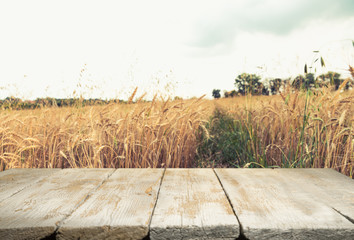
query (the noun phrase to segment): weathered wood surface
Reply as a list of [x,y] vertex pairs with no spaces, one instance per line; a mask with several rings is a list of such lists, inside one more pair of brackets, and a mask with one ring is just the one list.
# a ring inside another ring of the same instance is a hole
[[89,194],[102,184],[114,170],[112,169],[64,169],[49,177],[45,178],[29,187],[24,189],[15,195],[0,202],[0,239],[40,239],[48,236],[52,234],[66,217],[67,217],[87,198]]
[[0,172],[0,202],[9,197],[19,192],[29,186],[56,172],[60,171],[60,169],[12,169],[6,171]]
[[243,234],[250,239],[354,239],[354,180],[329,169],[214,169],[145,169],[18,169],[0,172],[0,239],[41,239],[49,236],[58,239],[141,239],[149,233],[151,239],[230,239],[238,236],[241,222]]
[[[314,195],[319,191],[312,191],[317,184],[321,184],[319,179],[312,183],[309,176],[307,180],[300,180],[302,175],[289,179],[289,171],[276,170],[268,169],[215,169],[216,172],[229,198],[243,229],[243,233],[250,239],[353,239],[354,233],[354,224],[340,214],[324,201],[318,201],[322,197]],[[330,174],[328,181],[343,183],[349,181],[336,174]],[[343,202],[347,209],[351,209],[350,204],[350,200]],[[329,190],[330,188],[323,187],[323,191]],[[349,188],[348,193],[354,194]],[[307,184],[303,184],[303,181],[307,181]],[[338,201],[342,198],[340,194]]]
[[101,187],[96,191],[60,226],[58,234],[58,239],[142,239],[148,235],[150,221],[156,201],[161,179],[163,175],[164,169],[117,169]]
[[150,228],[150,238],[158,240],[163,239],[203,239],[207,238],[212,239],[230,239],[238,237],[239,233],[239,227],[238,222],[215,174],[212,169],[167,169],[164,176]]
[[299,187],[300,187],[318,201],[323,203],[334,209],[354,223],[354,180],[332,169],[278,169],[274,171],[279,171],[284,174],[285,174],[288,179],[297,183]]

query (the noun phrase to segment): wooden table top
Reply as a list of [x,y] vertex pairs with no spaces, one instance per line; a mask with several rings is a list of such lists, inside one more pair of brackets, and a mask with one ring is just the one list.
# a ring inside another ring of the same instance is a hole
[[354,239],[354,180],[331,169],[12,169],[0,172],[0,239],[222,239],[234,239],[238,238],[263,239]]

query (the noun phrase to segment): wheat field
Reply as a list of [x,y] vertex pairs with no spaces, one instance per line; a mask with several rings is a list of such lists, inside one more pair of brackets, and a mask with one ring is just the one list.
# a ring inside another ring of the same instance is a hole
[[88,167],[92,168],[111,167],[121,168],[138,167],[190,167],[195,154],[196,138],[195,130],[201,125],[208,112],[202,99],[186,101],[159,101],[155,98],[151,103],[117,104],[102,106],[75,108],[48,108],[32,110],[14,111],[2,111],[0,122],[0,166],[2,170],[12,168],[65,168]]
[[[202,155],[198,153],[198,148],[206,139],[212,141],[214,137],[208,126],[216,109],[222,110],[225,114],[243,126],[244,132],[238,134],[247,134],[251,138],[246,142],[238,143],[252,155],[252,160],[244,159],[245,163],[239,167],[322,167],[333,168],[351,177],[353,176],[354,162],[354,91],[350,90],[343,93],[322,89],[308,95],[304,92],[297,92],[290,89],[280,95],[272,96],[247,96],[214,100],[207,100],[202,97],[197,99],[172,101],[155,98],[151,102],[119,103],[102,106],[80,107],[55,107],[21,111],[1,110],[0,121],[0,170],[15,168],[70,168],[85,167],[94,168],[111,167],[115,168],[178,167],[197,167]],[[206,166],[213,167],[218,166],[209,162]]]
[[228,114],[245,126],[250,135],[254,138],[249,141],[247,146],[254,156],[254,160],[258,166],[295,167],[333,168],[349,176],[353,177],[354,164],[354,90],[343,93],[337,92],[332,92],[327,89],[323,89],[311,94],[306,101],[306,93],[302,92],[290,92],[290,88],[288,91],[279,95],[270,97],[264,96],[250,96],[237,99],[223,99],[219,102],[220,108],[224,108]]

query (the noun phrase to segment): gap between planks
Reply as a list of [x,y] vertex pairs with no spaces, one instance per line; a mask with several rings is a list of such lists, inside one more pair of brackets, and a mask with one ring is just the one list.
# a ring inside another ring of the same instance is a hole
[[[160,169],[158,172],[158,178],[147,182],[143,181],[141,182],[143,187],[138,188],[134,191],[136,196],[143,194],[152,195],[152,191],[155,199],[149,203],[149,213],[145,214],[146,218],[142,226],[135,224],[142,221],[140,219],[131,226],[125,221],[116,220],[114,224],[110,221],[109,225],[101,224],[101,221],[96,221],[97,217],[92,219],[93,214],[89,215],[85,214],[84,220],[80,220],[80,216],[84,213],[83,209],[96,209],[94,203],[97,197],[101,196],[105,189],[115,188],[114,182],[118,179],[123,180],[118,176],[124,176],[131,179],[130,175],[122,174],[123,172],[118,170],[113,172],[106,180],[91,193],[91,197],[87,197],[82,203],[77,205],[70,215],[65,218],[59,228],[57,229],[56,234],[57,239],[75,239],[80,238],[87,239],[92,234],[99,239],[124,239],[132,237],[132,234],[138,234],[136,238],[131,239],[150,239],[149,237],[151,220],[156,206],[159,193],[165,171],[165,169]],[[128,199],[126,195],[128,192],[123,189],[123,199],[129,208],[136,209]],[[89,226],[86,224],[77,224],[78,220],[88,222],[93,221],[93,229],[85,229]],[[123,214],[123,218],[127,212],[124,207],[124,202],[123,205],[123,211],[116,211],[117,216]],[[113,195],[117,197],[120,193],[119,191],[120,187],[118,187]],[[142,172],[140,168],[137,173],[154,172],[146,169]],[[134,185],[139,178],[132,178],[134,180],[129,182]],[[109,231],[106,232],[108,235],[105,234],[105,230],[101,230],[106,226],[108,226]],[[130,230],[126,232],[121,230],[124,228],[130,227]],[[134,210],[130,210],[130,215],[135,215]],[[71,227],[71,223],[75,225],[75,228]],[[130,174],[135,172],[129,171]],[[111,205],[110,201],[107,205]],[[98,218],[103,217],[97,215]],[[138,174],[139,177],[142,174]]]
[[[265,239],[274,238],[278,239],[287,238],[295,238],[306,239],[310,236],[325,239],[330,239],[327,234],[339,240],[341,236],[346,239],[352,239],[353,228],[352,223],[349,219],[345,217],[350,212],[350,200],[347,200],[347,205],[337,209],[344,209],[346,212],[335,211],[333,204],[338,198],[333,191],[334,197],[325,195],[326,187],[318,187],[314,178],[309,182],[309,177],[307,171],[301,170],[242,170],[235,176],[233,169],[213,169],[223,184],[223,188],[230,200],[230,204],[235,208],[236,214],[242,222],[243,232],[247,237]],[[250,206],[241,203],[246,202],[246,197],[243,202],[239,201],[240,190],[231,191],[238,185],[238,181],[232,182],[236,177],[240,179],[239,183],[247,190],[243,189],[248,195],[257,194],[259,189],[267,185],[267,183],[263,183],[263,179],[266,175],[270,178],[268,183],[271,187],[271,194],[263,195],[258,200],[265,199],[265,208],[269,210],[265,213],[262,209],[254,208],[254,204]],[[303,223],[303,219],[289,212],[286,206],[282,205],[278,208],[273,207],[269,200],[272,196],[276,195],[276,200],[279,193],[279,199],[286,200],[292,196],[296,198],[288,199],[293,206],[294,212],[305,211],[302,215],[310,226],[302,224],[295,228],[297,221]],[[297,220],[282,232],[278,231],[283,229],[283,221],[275,215],[268,218],[264,217],[269,214],[273,214],[273,209],[279,215],[284,214],[292,219]],[[334,227],[326,221],[323,217],[328,217],[338,228]],[[292,181],[288,182],[283,178],[285,173],[289,177],[290,172]],[[307,202],[311,202],[310,207],[306,208],[302,210],[302,205]],[[323,177],[325,170],[310,170],[313,174],[320,171]],[[247,182],[251,176],[249,174],[253,175],[255,182]],[[340,173],[336,173],[332,180],[337,180]],[[308,216],[312,216],[312,221],[320,224],[311,224],[310,220]],[[294,189],[287,194],[283,190]],[[254,221],[254,216],[260,215],[257,221]],[[317,221],[316,217],[322,217],[322,221]],[[323,182],[319,175],[317,182]],[[273,220],[277,225],[268,224],[269,222],[273,223]],[[335,184],[343,184],[339,180]],[[316,204],[311,203],[317,199]],[[265,227],[260,227],[264,222]],[[342,228],[345,231],[339,232]],[[251,210],[251,215],[247,213]],[[324,214],[321,212],[327,210]],[[245,208],[246,212],[242,212]],[[346,197],[351,196],[347,194]],[[344,218],[349,221],[345,221]]]
[[50,235],[44,238],[43,239],[43,240],[48,239],[50,239],[51,236],[55,236],[60,228],[64,222],[66,220],[80,207],[83,203],[89,199],[92,194],[106,182],[117,169],[114,169],[112,172],[107,175],[107,177],[102,180],[100,184],[99,184],[93,189],[74,207],[70,213],[66,215],[63,219],[59,221],[53,233]]
[[[165,173],[158,199],[157,206],[152,217],[152,221],[150,227],[150,235],[151,239],[178,239],[210,239],[237,239],[240,235],[238,221],[233,210],[219,181],[212,169],[167,169]],[[195,210],[190,212],[190,206],[194,206]],[[198,187],[202,182],[204,187]],[[210,196],[210,191],[216,193]]]
[[[38,183],[47,177],[51,176],[51,171],[44,176],[40,177],[36,180],[35,181],[25,185],[25,186],[19,189],[8,196],[2,199],[0,199],[0,203],[10,198],[24,190]],[[53,175],[61,171],[61,169],[51,169]],[[18,169],[11,169],[7,171],[15,170],[17,171]],[[19,169],[21,171],[24,169]],[[37,170],[39,169],[34,169]],[[42,171],[41,169],[40,171]]]
[[[158,200],[161,187],[165,174],[166,170],[166,169],[165,167],[161,177],[160,182],[156,196],[156,200],[152,211],[148,225],[148,230],[149,228],[148,235],[150,234],[150,232],[151,222],[156,208]],[[148,239],[150,239],[149,236],[148,236],[147,235]]]
[[223,185],[220,178],[219,177],[217,173],[214,168],[212,169],[217,179],[220,184],[223,191],[227,199],[229,204],[230,204],[232,210],[239,224],[239,231],[240,235],[239,236],[236,240],[247,240],[249,239],[245,236],[241,222],[238,217],[235,210],[230,198]]
[[333,206],[332,209],[345,218],[350,222],[354,224],[354,219],[353,219],[350,217],[344,214],[335,208]]

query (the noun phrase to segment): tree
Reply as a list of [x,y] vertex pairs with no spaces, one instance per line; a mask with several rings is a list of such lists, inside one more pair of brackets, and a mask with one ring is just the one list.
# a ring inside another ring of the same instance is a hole
[[274,95],[278,93],[279,93],[280,89],[282,85],[282,79],[278,78],[274,78],[276,79],[271,79],[269,82],[270,91],[272,95]]
[[320,82],[325,85],[331,84],[330,85],[334,86],[335,90],[339,90],[338,89],[340,85],[343,81],[344,80],[340,79],[340,74],[336,72],[332,72],[330,71],[325,74],[323,74],[318,77],[318,81],[322,81]]
[[305,90],[308,89],[315,87],[316,87],[316,81],[313,73],[306,73],[306,74],[304,77],[303,75],[299,75],[293,80],[292,85],[294,88],[298,90],[303,89]]
[[303,86],[307,89],[311,89],[310,88],[316,87],[316,81],[315,77],[313,73],[307,73],[305,76],[305,86]]
[[235,97],[237,96],[237,92],[234,90],[230,90],[232,91],[226,91],[225,90],[224,95],[225,98],[232,97],[230,98]]
[[303,75],[300,75],[296,76],[292,83],[292,85],[295,89],[300,90],[302,86],[305,81],[305,79]]
[[212,94],[212,96],[216,99],[220,98],[221,97],[220,90],[221,89],[213,89]]
[[265,86],[262,84],[263,85],[262,90],[262,95],[269,95],[269,89]]
[[260,77],[254,74],[242,73],[242,74],[238,76],[235,80],[235,86],[240,94],[243,95],[250,93],[250,94],[254,94],[258,95],[262,93],[263,84],[260,82]]

